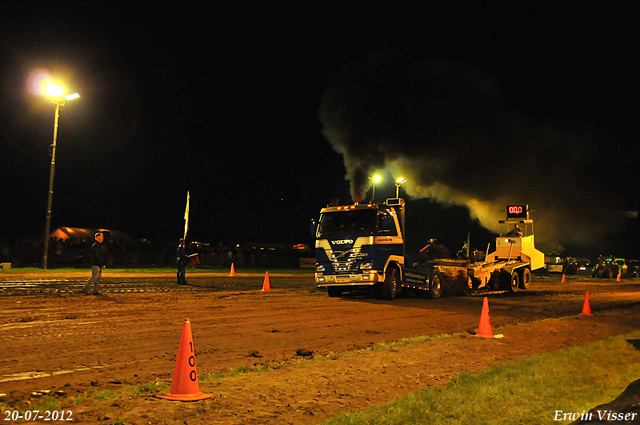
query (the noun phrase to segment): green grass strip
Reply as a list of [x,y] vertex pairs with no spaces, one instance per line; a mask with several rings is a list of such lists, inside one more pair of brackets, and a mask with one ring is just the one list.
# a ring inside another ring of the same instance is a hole
[[454,378],[446,388],[430,388],[360,413],[345,413],[325,421],[322,425],[338,425],[419,424],[442,425],[471,424],[565,424],[573,421],[556,419],[567,413],[585,413],[595,406],[609,402],[615,398],[632,382],[640,378],[640,352],[626,341],[640,338],[640,330],[631,333],[548,354],[538,355],[512,361],[475,374],[463,373]]

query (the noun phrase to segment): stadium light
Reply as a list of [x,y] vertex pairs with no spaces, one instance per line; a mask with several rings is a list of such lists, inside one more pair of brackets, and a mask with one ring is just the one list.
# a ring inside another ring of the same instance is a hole
[[399,198],[399,189],[401,185],[407,182],[407,179],[403,178],[405,177],[401,177],[397,179],[396,179],[395,183],[396,189],[396,198]]
[[45,94],[50,97],[53,98],[59,98],[63,96],[64,90],[61,86],[57,84],[51,83],[52,84],[48,84],[45,90]]
[[50,97],[52,102],[56,104],[54,119],[54,123],[53,142],[51,146],[51,162],[49,188],[47,208],[44,241],[43,264],[43,268],[47,270],[48,260],[48,252],[51,216],[55,168],[55,161],[57,138],[58,127],[60,107],[65,105],[67,101],[79,98],[81,96],[77,93],[70,94],[65,97],[63,97],[65,91],[63,87],[57,84],[52,83],[47,85],[45,90],[45,94]]

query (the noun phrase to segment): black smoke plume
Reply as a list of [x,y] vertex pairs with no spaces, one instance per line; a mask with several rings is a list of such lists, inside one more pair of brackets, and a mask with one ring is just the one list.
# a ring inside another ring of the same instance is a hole
[[354,198],[365,193],[369,185],[368,177],[378,170],[387,170],[396,177],[403,176],[409,180],[403,187],[410,196],[433,198],[441,203],[467,205],[472,216],[488,229],[498,231],[497,221],[505,217],[505,206],[509,204],[529,204],[536,223],[536,240],[581,243],[590,242],[613,227],[614,196],[601,186],[589,165],[596,156],[593,135],[587,132],[565,131],[554,125],[547,125],[505,108],[501,89],[495,80],[480,70],[443,60],[408,61],[400,54],[382,47],[371,54],[366,62],[350,62],[330,78],[321,100],[320,115],[324,134],[335,150],[343,155]]

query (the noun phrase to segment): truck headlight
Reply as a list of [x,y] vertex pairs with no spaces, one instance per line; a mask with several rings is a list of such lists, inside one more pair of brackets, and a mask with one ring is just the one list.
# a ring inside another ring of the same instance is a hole
[[372,263],[368,262],[370,263],[363,263],[360,265],[360,269],[363,270],[371,270],[372,268]]
[[323,265],[317,264],[316,265],[316,272],[323,272],[325,271],[325,267]]

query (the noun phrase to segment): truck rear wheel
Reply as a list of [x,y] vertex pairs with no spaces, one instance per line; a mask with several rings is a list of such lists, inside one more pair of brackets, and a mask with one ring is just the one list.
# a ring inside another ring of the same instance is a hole
[[526,267],[520,270],[520,281],[519,288],[523,290],[526,290],[531,282],[531,272],[528,267],[527,269]]
[[436,271],[431,274],[429,282],[429,290],[428,294],[430,298],[434,299],[440,297],[442,293],[442,279],[440,273]]
[[393,300],[399,291],[400,282],[399,280],[398,269],[395,267],[389,267],[387,270],[384,282],[382,282],[382,288],[381,294],[383,299],[389,300]]
[[513,292],[514,293],[518,291],[520,282],[519,275],[517,271],[513,271],[511,274],[509,282],[509,289],[508,287],[509,292]]

